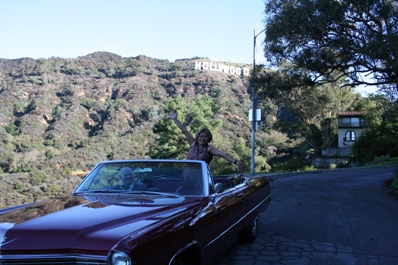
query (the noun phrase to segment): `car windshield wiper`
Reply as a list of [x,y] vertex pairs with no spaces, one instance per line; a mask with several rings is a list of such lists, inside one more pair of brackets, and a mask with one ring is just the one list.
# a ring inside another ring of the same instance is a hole
[[167,193],[163,192],[147,191],[125,191],[127,192],[123,192],[123,194],[142,194],[157,195],[171,197],[178,198],[179,196],[175,194]]
[[84,193],[88,192],[89,193],[120,193],[123,191],[121,190],[110,190],[98,189],[96,190],[89,190],[78,192],[80,193]]

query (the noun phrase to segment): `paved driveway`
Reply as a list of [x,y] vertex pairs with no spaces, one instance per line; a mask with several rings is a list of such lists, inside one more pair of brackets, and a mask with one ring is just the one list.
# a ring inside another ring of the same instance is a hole
[[384,181],[393,177],[395,167],[372,167],[374,168],[331,170],[319,171],[308,173],[277,175],[270,176],[272,192],[272,202],[260,220],[258,237],[254,243],[250,245],[236,244],[216,265],[247,265],[251,264],[262,265],[270,264],[275,265],[283,264],[360,265],[393,265],[398,264],[398,200],[390,193],[390,189],[384,185]]

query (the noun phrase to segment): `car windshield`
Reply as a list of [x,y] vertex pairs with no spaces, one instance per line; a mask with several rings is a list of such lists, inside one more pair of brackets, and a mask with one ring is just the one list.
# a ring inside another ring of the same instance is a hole
[[195,195],[202,195],[204,192],[204,180],[201,163],[189,161],[186,162],[182,161],[133,161],[103,162],[98,164],[82,182],[74,192],[74,194],[79,193],[101,193],[146,194],[150,194],[154,195],[158,194]]

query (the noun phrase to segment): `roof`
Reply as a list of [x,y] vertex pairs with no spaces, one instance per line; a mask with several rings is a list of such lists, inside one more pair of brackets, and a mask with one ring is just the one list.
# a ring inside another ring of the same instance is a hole
[[344,112],[340,112],[339,111],[338,116],[361,116],[365,115],[365,112],[357,111],[342,111]]

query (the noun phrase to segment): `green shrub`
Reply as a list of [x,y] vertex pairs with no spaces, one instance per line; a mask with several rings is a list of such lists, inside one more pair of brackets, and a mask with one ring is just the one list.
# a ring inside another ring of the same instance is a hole
[[372,164],[377,164],[385,162],[390,161],[390,156],[388,155],[383,155],[381,156],[375,156],[372,162]]
[[313,171],[318,169],[312,165],[305,165],[303,168],[304,171]]
[[14,124],[12,123],[10,124],[5,127],[6,132],[14,136],[18,134],[18,127]]
[[391,187],[398,190],[398,176],[394,178],[391,184]]
[[53,158],[53,155],[51,151],[49,150],[48,149],[45,153],[46,158],[50,159]]
[[62,187],[61,186],[56,184],[51,184],[51,183],[47,185],[47,187],[46,194],[50,194],[55,195],[59,194],[62,191]]
[[395,176],[391,184],[391,187],[395,189],[395,193],[397,193],[398,195],[398,164],[395,168]]
[[17,181],[14,185],[14,189],[18,191],[23,191],[25,188],[24,184],[20,181]]
[[30,173],[30,183],[34,186],[39,185],[44,182],[45,178],[46,178],[46,174],[43,172],[36,169],[35,169],[31,172]]

